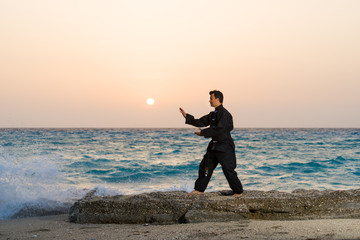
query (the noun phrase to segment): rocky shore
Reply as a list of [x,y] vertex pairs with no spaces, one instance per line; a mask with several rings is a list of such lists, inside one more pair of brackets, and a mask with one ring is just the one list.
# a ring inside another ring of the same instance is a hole
[[230,196],[225,192],[219,192],[205,193],[199,196],[190,196],[185,192],[156,192],[133,195],[123,195],[107,197],[94,196],[94,192],[87,194],[84,198],[79,200],[70,208],[69,221],[77,223],[113,223],[136,224],[166,224],[212,222],[222,222],[246,220],[251,219],[274,220],[297,220],[342,218],[349,219],[360,219],[360,189],[355,190],[337,191],[326,190],[322,191],[314,190],[296,190],[290,193],[275,191],[263,192],[265,191],[245,191],[242,198],[237,198]]

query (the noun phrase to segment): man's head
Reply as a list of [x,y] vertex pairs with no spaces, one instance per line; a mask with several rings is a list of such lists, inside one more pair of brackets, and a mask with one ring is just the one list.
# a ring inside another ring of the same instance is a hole
[[220,91],[216,90],[214,90],[209,92],[210,96],[210,100],[209,101],[212,107],[216,107],[222,104],[223,102],[223,95]]

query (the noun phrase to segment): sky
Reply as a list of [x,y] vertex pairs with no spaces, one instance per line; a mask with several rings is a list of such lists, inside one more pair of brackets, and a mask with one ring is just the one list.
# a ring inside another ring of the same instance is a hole
[[[63,0],[59,1],[39,0],[0,0],[0,128],[13,127],[111,127],[121,128],[134,127],[158,128],[186,127],[179,107],[198,118],[213,110],[209,103],[209,90],[219,89],[224,95],[224,105],[232,114],[235,128],[360,128],[360,122],[360,0],[256,0],[252,1],[232,0],[221,1],[207,0],[127,0]],[[152,106],[146,104],[147,98],[153,98],[156,102]]]

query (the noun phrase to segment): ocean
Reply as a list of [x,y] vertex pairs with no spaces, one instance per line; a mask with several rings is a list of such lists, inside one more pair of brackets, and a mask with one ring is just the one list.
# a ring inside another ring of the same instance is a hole
[[[26,206],[55,207],[53,205],[72,202],[83,197],[89,191],[96,190],[96,195],[103,196],[122,194],[134,194],[155,191],[174,191],[178,190],[190,192],[197,177],[198,166],[206,150],[209,139],[200,138],[193,133],[196,129],[187,128],[183,129],[0,129],[0,219],[8,219]],[[236,129],[231,133],[236,146],[237,166],[236,170],[245,190],[267,190],[292,191],[296,189],[345,190],[360,188],[360,129]],[[215,191],[229,189],[227,182],[219,164],[206,191]]]

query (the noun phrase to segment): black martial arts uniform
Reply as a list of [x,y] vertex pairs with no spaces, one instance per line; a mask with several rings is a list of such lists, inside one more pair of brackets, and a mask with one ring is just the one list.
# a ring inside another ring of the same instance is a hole
[[205,127],[210,125],[210,127],[201,131],[205,138],[212,138],[208,146],[207,151],[200,164],[198,178],[195,183],[195,190],[202,192],[204,192],[211,178],[212,174],[218,163],[220,163],[224,174],[234,194],[241,194],[243,191],[242,185],[235,170],[236,166],[235,145],[230,133],[233,129],[233,124],[232,115],[221,105],[216,107],[214,111],[204,116],[199,119],[195,119],[192,115],[186,113],[186,123],[198,127]]

